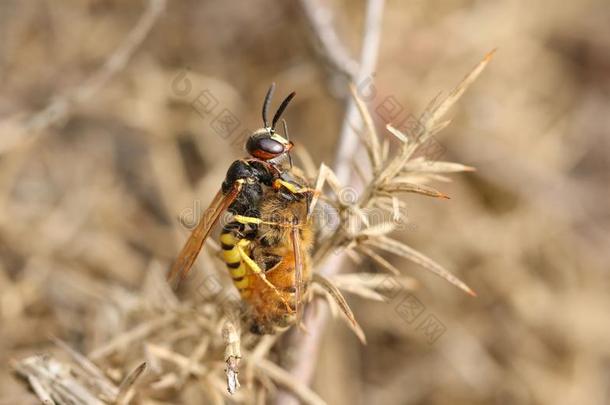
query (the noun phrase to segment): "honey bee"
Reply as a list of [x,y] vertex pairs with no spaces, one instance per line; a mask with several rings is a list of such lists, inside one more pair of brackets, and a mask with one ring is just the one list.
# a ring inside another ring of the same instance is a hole
[[[184,245],[169,274],[170,280],[180,273],[182,279],[187,275],[203,245],[223,212],[228,211],[234,215],[234,220],[223,227],[220,238],[222,254],[234,284],[243,300],[250,305],[251,313],[251,331],[258,333],[273,333],[294,324],[300,317],[303,292],[310,280],[309,263],[309,252],[312,245],[312,237],[310,216],[311,204],[315,191],[307,186],[306,180],[293,169],[289,153],[293,146],[288,137],[286,124],[284,120],[284,137],[275,132],[275,128],[285,109],[296,93],[291,93],[282,101],[269,126],[267,113],[274,88],[273,83],[264,98],[262,114],[264,127],[253,132],[246,142],[246,149],[250,157],[235,161],[230,167],[219,191]],[[287,157],[291,167],[283,168],[281,162]]]
[[311,201],[316,191],[308,187],[305,179],[292,170],[282,173],[281,179],[275,182],[272,188],[266,189],[260,208],[260,218],[235,217],[237,222],[244,223],[255,223],[258,229],[251,239],[247,239],[237,242],[249,247],[249,252],[245,260],[250,268],[259,267],[267,280],[257,277],[256,272],[247,272],[242,285],[238,286],[242,299],[248,303],[251,311],[250,322],[250,331],[259,334],[270,334],[281,331],[300,321],[304,297],[311,281],[310,260],[310,252],[313,245],[313,235],[311,217]]

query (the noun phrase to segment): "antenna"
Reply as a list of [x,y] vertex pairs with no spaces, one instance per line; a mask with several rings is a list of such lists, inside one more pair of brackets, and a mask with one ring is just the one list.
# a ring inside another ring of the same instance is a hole
[[275,87],[275,83],[272,83],[269,88],[264,99],[262,111],[262,117],[265,129],[269,127],[268,122],[268,110],[271,99],[272,98]]
[[271,128],[274,129],[279,119],[289,103],[296,94],[295,92],[292,92],[284,99],[278,109],[273,118]]

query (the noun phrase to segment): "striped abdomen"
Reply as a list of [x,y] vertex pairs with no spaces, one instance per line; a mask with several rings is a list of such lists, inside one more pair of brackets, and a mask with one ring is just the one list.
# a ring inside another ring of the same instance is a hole
[[246,263],[242,259],[237,246],[240,239],[235,236],[233,232],[234,227],[229,224],[223,228],[220,236],[223,258],[235,286],[239,292],[242,298],[247,298],[251,293],[249,273]]

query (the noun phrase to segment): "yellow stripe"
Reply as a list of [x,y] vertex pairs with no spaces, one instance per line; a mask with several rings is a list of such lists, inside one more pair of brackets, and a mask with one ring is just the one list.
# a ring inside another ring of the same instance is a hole
[[230,273],[232,278],[236,278],[243,277],[246,275],[246,267],[243,262],[242,262],[238,268],[232,269],[234,268],[229,268]]
[[238,242],[232,233],[222,233],[220,237],[220,242],[225,244],[226,245],[234,245]]
[[235,287],[239,289],[243,289],[247,287],[249,284],[249,279],[248,277],[244,277],[244,278],[238,281],[234,281],[234,283]]
[[226,263],[234,263],[239,262],[241,261],[241,257],[239,251],[236,249],[232,249],[230,250],[226,250],[222,252],[223,254],[223,258]]

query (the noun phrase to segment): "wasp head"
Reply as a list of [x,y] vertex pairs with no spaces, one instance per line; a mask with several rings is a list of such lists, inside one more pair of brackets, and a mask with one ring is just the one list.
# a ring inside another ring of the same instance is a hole
[[254,132],[247,141],[246,145],[246,149],[249,154],[254,157],[263,160],[270,160],[289,152],[293,148],[293,143],[289,141],[280,135],[274,132],[272,128],[263,128]]
[[280,105],[274,116],[270,126],[268,119],[268,109],[275,86],[273,83],[267,93],[264,100],[262,112],[264,127],[255,131],[248,139],[246,143],[246,149],[249,154],[255,158],[267,161],[288,153],[292,149],[293,145],[288,138],[287,132],[285,126],[285,134],[286,138],[276,133],[275,128],[278,121],[289,103],[295,95],[295,92],[290,93],[283,101]]

